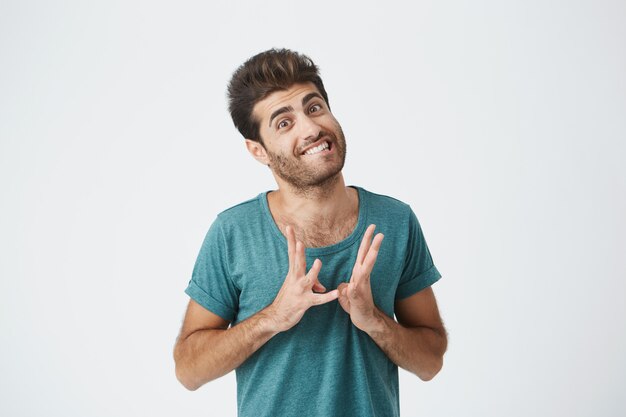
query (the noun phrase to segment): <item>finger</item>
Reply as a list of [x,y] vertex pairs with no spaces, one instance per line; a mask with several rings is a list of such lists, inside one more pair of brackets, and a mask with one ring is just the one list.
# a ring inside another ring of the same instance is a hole
[[346,297],[349,301],[353,300],[357,298],[357,286],[353,283],[349,283],[345,290]]
[[337,288],[339,294],[339,298],[345,300],[347,300],[347,295],[348,283],[344,283],[341,283]]
[[369,249],[373,234],[376,226],[373,224],[367,227],[367,229],[363,237],[358,251],[357,258],[357,265],[361,265],[363,262]]
[[338,300],[342,308],[349,314],[350,312],[350,305],[348,297],[347,299],[347,294],[346,292],[348,283],[341,283],[338,287],[337,289],[338,293]]
[[312,305],[319,305],[327,303],[334,300],[338,298],[338,290],[336,289],[327,293],[321,294],[312,294]]
[[325,288],[320,284],[318,279],[318,275],[321,269],[322,263],[319,259],[315,259],[315,261],[306,275],[305,278],[306,283],[311,285],[315,291],[315,285],[318,284],[322,287],[321,291],[325,291]]
[[383,233],[378,233],[375,237],[365,259],[363,263],[367,277],[370,274],[376,261],[382,241],[383,241],[384,237]]
[[294,272],[295,268],[295,253],[296,245],[295,236],[293,228],[288,225],[286,228],[286,234],[288,246],[289,272]]
[[304,246],[302,242],[296,240],[295,253],[295,261],[294,270],[295,276],[299,278],[305,276],[306,272],[306,260]]

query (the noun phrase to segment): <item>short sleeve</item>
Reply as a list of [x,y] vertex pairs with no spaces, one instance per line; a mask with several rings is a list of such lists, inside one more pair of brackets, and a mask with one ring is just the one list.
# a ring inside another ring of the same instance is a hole
[[441,278],[441,275],[434,264],[420,225],[414,212],[410,210],[408,226],[408,236],[405,261],[403,271],[396,292],[395,298],[400,299],[408,297],[433,284]]
[[195,263],[191,279],[185,291],[192,299],[210,311],[229,321],[233,321],[237,315],[239,292],[230,277],[228,271],[226,242],[224,238],[219,216],[208,230]]

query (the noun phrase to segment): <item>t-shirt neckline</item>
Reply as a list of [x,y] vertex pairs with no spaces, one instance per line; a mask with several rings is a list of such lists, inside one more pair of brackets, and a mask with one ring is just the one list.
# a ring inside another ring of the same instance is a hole
[[[348,186],[354,188],[358,191],[359,204],[357,224],[351,234],[341,241],[329,246],[310,248],[306,248],[306,254],[312,256],[318,256],[338,252],[345,249],[355,243],[364,232],[367,215],[367,201],[366,194],[362,188],[353,185]],[[269,224],[275,238],[287,249],[287,240],[280,230],[273,218],[268,203],[267,196],[271,190],[260,193],[258,198],[265,215],[265,219]]]

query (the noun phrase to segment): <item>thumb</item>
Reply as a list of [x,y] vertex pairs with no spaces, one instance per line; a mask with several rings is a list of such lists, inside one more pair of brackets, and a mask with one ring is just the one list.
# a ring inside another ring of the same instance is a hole
[[348,284],[344,283],[342,283],[337,287],[338,295],[338,299],[339,303],[346,313],[350,314],[350,304],[349,300],[347,296],[347,290]]
[[359,298],[359,294],[357,292],[357,286],[353,281],[346,286],[345,293],[346,297],[350,300],[353,301]]
[[339,297],[345,297],[347,296],[346,292],[348,285],[347,283],[343,282],[339,284],[339,285],[337,288],[339,295]]

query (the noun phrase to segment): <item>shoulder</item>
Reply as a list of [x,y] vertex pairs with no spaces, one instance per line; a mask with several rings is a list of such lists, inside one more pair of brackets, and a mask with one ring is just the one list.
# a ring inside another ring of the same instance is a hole
[[369,213],[375,216],[380,215],[386,217],[393,217],[399,220],[402,219],[407,219],[412,211],[410,205],[398,199],[391,196],[370,191],[358,186],[364,198],[365,198]]
[[248,222],[256,216],[262,215],[262,203],[261,198],[265,197],[265,191],[257,196],[244,201],[225,209],[217,214],[216,222],[221,224],[221,225],[236,224],[243,222]]
[[266,196],[266,192],[263,192],[254,197],[232,206],[218,213],[210,228],[215,228],[226,242],[240,241],[244,243],[253,239],[260,239],[262,236],[271,234],[271,223],[267,221],[268,211],[265,201]]

